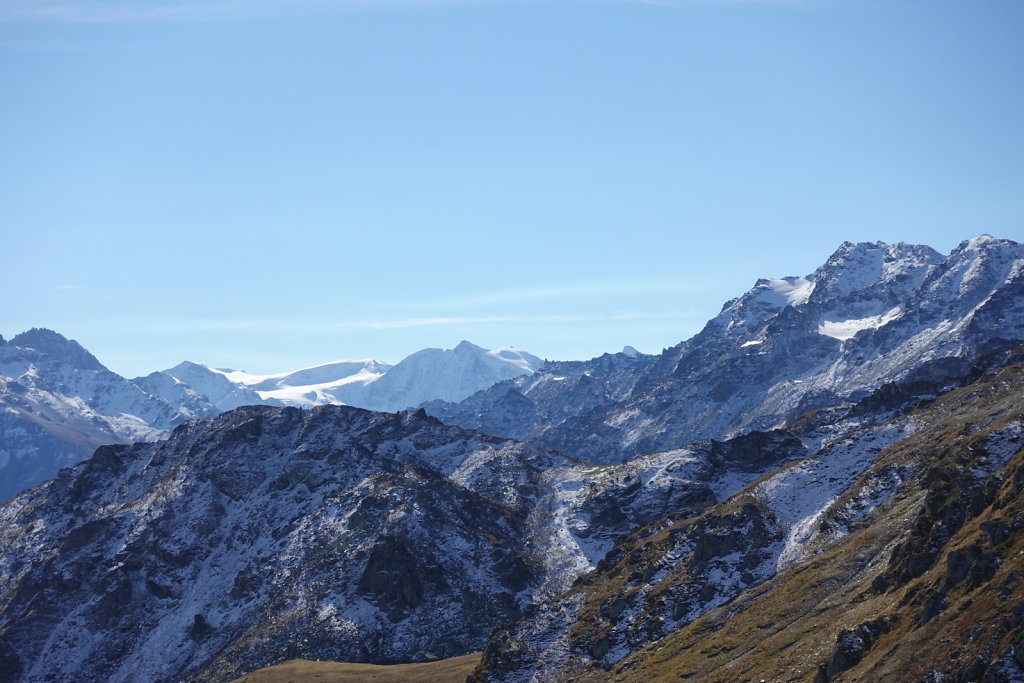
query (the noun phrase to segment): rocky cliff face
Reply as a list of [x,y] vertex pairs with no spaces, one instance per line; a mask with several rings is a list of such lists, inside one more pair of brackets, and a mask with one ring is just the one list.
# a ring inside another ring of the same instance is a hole
[[533,375],[498,384],[457,404],[426,404],[427,411],[446,421],[490,433],[524,439],[601,463],[615,462],[647,452],[672,448],[701,439],[778,426],[808,411],[857,399],[885,383],[900,380],[923,364],[944,358],[947,372],[963,372],[978,355],[1024,339],[1024,245],[984,236],[963,243],[947,257],[923,246],[844,243],[821,268],[804,278],[762,279],[745,295],[727,303],[699,334],[656,357],[613,355],[578,364],[550,363]]

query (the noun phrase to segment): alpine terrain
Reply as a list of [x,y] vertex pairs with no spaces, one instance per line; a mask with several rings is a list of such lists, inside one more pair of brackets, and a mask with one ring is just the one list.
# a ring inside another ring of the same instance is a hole
[[607,463],[701,439],[772,427],[806,412],[862,397],[881,384],[909,376],[923,366],[929,374],[960,374],[978,354],[1024,337],[1024,247],[1018,243],[984,236],[963,243],[945,258],[927,246],[844,243],[821,267],[806,277],[759,280],[749,292],[729,302],[697,335],[656,356],[613,354],[583,362],[546,363],[537,373],[503,382],[456,404],[429,403],[425,409],[443,420],[497,435],[529,440],[595,462]]
[[254,375],[240,371],[222,370],[187,361],[167,370],[128,380],[109,370],[76,342],[49,330],[35,328],[0,343],[0,501],[56,475],[59,469],[88,457],[99,445],[161,439],[185,419],[212,416],[244,405],[311,406],[327,404],[345,404],[390,411],[414,407],[427,400],[459,400],[494,383],[531,372],[542,364],[539,358],[511,348],[487,350],[463,340],[454,350],[424,349],[393,365],[372,360],[338,361],[274,375]]
[[190,406],[187,400],[173,406],[109,370],[77,343],[49,330],[33,329],[6,341],[0,338],[0,500],[5,500],[16,493],[55,475],[59,469],[85,459],[101,444],[121,444],[158,438],[184,419]]
[[[666,680],[724,681],[1024,681],[1024,246],[982,235],[944,256],[925,246],[846,243],[807,277],[760,280],[691,338],[653,357],[628,350],[581,362],[547,362],[535,369],[524,355],[459,348],[428,356],[427,367],[482,367],[505,361],[522,371],[462,399],[411,393],[415,383],[468,387],[412,365],[406,371],[367,364],[312,372],[305,379],[253,378],[197,366],[177,367],[139,393],[169,408],[164,440],[102,446],[89,458],[0,506],[0,681],[226,681],[293,659],[379,664],[425,662],[483,651],[475,681]],[[423,409],[387,413],[316,402],[329,393],[370,389],[390,378],[376,399],[393,409],[392,395],[424,397]],[[244,388],[266,401],[298,401],[291,386],[321,387],[296,406],[254,405],[204,417],[183,396],[222,401]],[[20,354],[45,352],[17,339],[7,343]]]

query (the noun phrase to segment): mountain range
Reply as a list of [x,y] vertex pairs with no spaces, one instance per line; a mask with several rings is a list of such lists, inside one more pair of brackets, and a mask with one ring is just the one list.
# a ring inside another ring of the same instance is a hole
[[78,343],[47,329],[34,329],[0,342],[0,501],[56,475],[59,469],[88,457],[99,445],[148,441],[166,437],[172,428],[190,418],[209,417],[246,404],[309,407],[326,404],[343,404],[390,411],[416,406],[427,400],[458,400],[494,383],[536,370],[543,362],[530,354],[510,348],[488,350],[464,341],[451,350],[424,349],[393,365],[372,360],[337,361],[286,373],[260,376],[234,370],[222,370],[187,361],[170,369],[129,380],[107,369]]
[[880,385],[910,377],[957,376],[979,355],[1024,338],[1024,247],[1015,242],[984,236],[962,243],[946,257],[928,247],[903,244],[845,243],[819,268],[808,276],[758,280],[750,291],[731,301],[697,335],[655,356],[608,354],[589,361],[547,363],[537,372],[497,384],[458,403],[427,403],[425,409],[443,421],[556,449],[594,463],[609,463],[703,439],[780,426],[804,413],[861,398]]
[[[630,350],[580,362],[549,362],[456,400],[424,400],[422,409],[386,413],[339,405],[239,407],[212,417],[185,416],[183,399],[167,419],[180,422],[163,441],[100,446],[91,457],[0,506],[0,681],[228,681],[265,666],[297,658],[376,663],[421,662],[482,651],[474,681],[653,680],[748,681],[1023,681],[1024,662],[1024,246],[982,235],[944,255],[924,246],[846,243],[808,276],[759,280],[691,338],[653,357]],[[323,386],[345,379],[314,369],[302,380],[253,376],[190,365],[151,379],[169,391],[209,398],[180,376],[192,371],[223,389],[279,401],[294,385]],[[33,407],[73,383],[31,386],[26,368],[16,380]],[[47,352],[15,338],[6,344],[13,357],[33,349],[35,367]],[[302,394],[310,403],[362,379]],[[380,372],[382,367],[345,367],[348,378]],[[75,364],[114,383],[84,355]]]

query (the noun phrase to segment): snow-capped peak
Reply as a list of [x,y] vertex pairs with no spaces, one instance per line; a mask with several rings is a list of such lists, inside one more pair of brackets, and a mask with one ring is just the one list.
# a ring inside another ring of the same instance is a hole
[[415,406],[431,400],[457,401],[503,380],[533,373],[544,361],[529,353],[510,347],[488,350],[464,340],[453,349],[446,350],[435,348],[424,349],[407,357],[357,396],[348,396],[347,403],[375,410],[393,411]]

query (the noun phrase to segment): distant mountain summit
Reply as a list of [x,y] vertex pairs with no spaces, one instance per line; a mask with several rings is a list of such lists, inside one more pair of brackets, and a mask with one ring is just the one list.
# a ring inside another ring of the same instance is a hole
[[[172,402],[183,400],[183,390],[191,390],[206,397],[218,411],[256,404],[308,407],[329,404],[342,404],[390,412],[415,407],[429,400],[458,401],[499,381],[531,373],[543,364],[540,358],[512,348],[488,350],[464,340],[453,349],[428,348],[414,353],[393,366],[373,359],[336,361],[294,371],[269,375],[252,374],[242,371],[219,369],[187,361],[160,373],[177,381],[171,384],[164,383],[161,396]],[[143,378],[147,385],[155,387],[153,379]]]
[[50,330],[32,329],[7,341],[0,340],[0,500],[51,477],[61,468],[87,457],[101,444],[130,442],[158,438],[187,417],[180,410],[106,368],[78,343]]
[[531,354],[510,348],[488,350],[463,340],[452,350],[429,348],[412,354],[362,390],[362,395],[350,394],[347,403],[375,410],[393,411],[418,406],[430,400],[457,401],[503,380],[530,374],[543,364],[542,360]]
[[70,340],[58,333],[44,328],[34,328],[17,335],[7,343],[7,351],[3,357],[3,363],[20,362],[31,364],[55,366],[59,364],[71,369],[86,371],[100,371],[106,368],[90,353],[74,340]]

